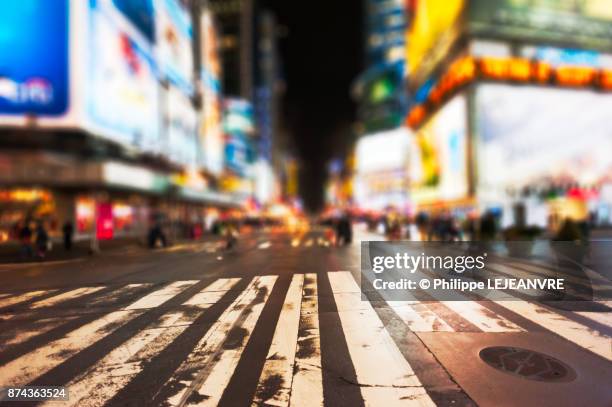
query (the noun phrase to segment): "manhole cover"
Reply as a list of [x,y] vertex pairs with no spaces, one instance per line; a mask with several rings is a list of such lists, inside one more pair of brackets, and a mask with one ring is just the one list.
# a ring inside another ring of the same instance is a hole
[[531,380],[550,382],[568,382],[576,379],[576,374],[573,369],[566,364],[553,357],[537,352],[525,349],[513,347],[489,347],[481,350],[479,354],[480,358],[490,366],[504,372]]

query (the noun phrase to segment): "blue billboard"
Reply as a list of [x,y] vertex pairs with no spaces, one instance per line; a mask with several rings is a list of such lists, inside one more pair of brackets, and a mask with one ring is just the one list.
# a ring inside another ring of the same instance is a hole
[[226,140],[225,145],[225,162],[226,168],[240,176],[246,176],[247,166],[255,161],[255,153],[250,138],[254,131],[254,122],[253,109],[251,103],[243,99],[226,99],[225,104],[223,126]]
[[69,77],[68,72],[68,49],[69,13],[68,0],[21,0],[17,1],[0,1],[0,55],[0,114],[21,115],[28,114],[54,116],[62,115],[68,108]]

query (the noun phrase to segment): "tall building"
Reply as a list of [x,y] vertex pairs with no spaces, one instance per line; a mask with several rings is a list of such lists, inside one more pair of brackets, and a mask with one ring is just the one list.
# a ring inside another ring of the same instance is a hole
[[0,193],[0,241],[11,237],[10,229],[19,221],[46,221],[52,235],[60,233],[62,224],[69,221],[75,225],[77,238],[107,239],[117,237],[142,237],[153,220],[168,223],[168,236],[179,238],[186,225],[198,222],[207,207],[215,205],[240,205],[239,201],[211,190],[202,176],[203,147],[197,129],[199,109],[195,103],[197,92],[193,50],[193,19],[184,2],[176,0],[91,0],[39,0],[33,8],[31,2],[1,2],[0,23],[5,34],[0,37],[0,48],[20,51],[0,54]]
[[360,209],[380,211],[392,207],[405,212],[409,211],[408,168],[408,145],[410,132],[403,126],[407,107],[406,72],[406,12],[404,0],[366,0],[365,34],[365,63],[366,69],[354,83],[353,93],[358,105],[358,123],[357,128],[360,137],[355,148],[355,175],[353,193],[354,202]]
[[407,107],[405,83],[405,59],[406,55],[405,46],[406,14],[403,0],[366,0],[365,33],[365,70],[357,79],[353,87],[353,93],[358,104],[358,116],[363,134],[395,128],[401,126]]
[[254,67],[254,34],[255,30],[254,13],[254,0],[208,0],[208,5],[216,18],[220,29],[220,43],[223,77],[223,87],[226,94],[235,97],[239,97],[251,101],[253,97]]
[[566,218],[604,223],[612,222],[612,155],[603,152],[612,151],[612,123],[608,118],[612,103],[612,1],[551,1],[537,0],[521,2],[506,0],[428,0],[411,2],[407,55],[409,87],[414,100],[406,121],[416,132],[411,160],[411,191],[414,202],[422,210],[450,209],[459,214],[474,210],[496,214],[503,226],[533,224],[554,229]]
[[280,30],[274,14],[266,10],[260,10],[257,17],[255,83],[255,103],[256,119],[258,127],[258,134],[257,141],[260,172],[265,175],[261,177],[260,196],[268,195],[268,200],[272,199],[278,192],[276,174],[280,174],[284,168],[284,161],[287,156],[288,142],[286,133],[281,132],[280,114],[281,100],[283,93],[284,85],[278,47]]

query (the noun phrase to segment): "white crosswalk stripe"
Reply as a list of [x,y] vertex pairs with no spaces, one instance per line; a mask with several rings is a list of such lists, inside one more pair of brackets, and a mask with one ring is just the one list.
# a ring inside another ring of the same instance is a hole
[[64,293],[57,295],[51,297],[44,300],[37,301],[30,305],[29,308],[34,309],[45,307],[51,307],[60,303],[63,302],[78,298],[85,295],[92,294],[99,291],[105,288],[101,286],[99,287],[86,287],[74,289]]
[[189,281],[178,281],[170,284],[161,289],[149,294],[125,308],[125,310],[147,309],[154,308],[165,302],[186,288],[198,282],[197,280],[191,280]]
[[416,301],[388,301],[388,303],[395,312],[413,332],[452,332],[453,330],[445,321],[429,309],[423,304]]
[[29,292],[19,295],[8,295],[0,299],[0,309],[24,302],[51,292],[55,292],[55,290],[48,291],[44,290],[38,290]]
[[[293,405],[312,406],[323,406],[323,395],[317,311],[317,303],[316,274],[309,274],[305,275],[295,274],[289,288],[259,382],[252,406],[266,405],[283,406]],[[270,387],[276,387],[277,391],[270,393]]]
[[[194,393],[200,396],[197,400],[203,400],[198,405],[216,405],[220,398],[230,378],[242,352],[276,280],[276,276],[255,277],[239,298],[234,301],[200,341],[181,366],[180,366],[168,383],[181,383],[183,386],[180,391],[172,396],[165,403],[169,405],[186,405],[188,399],[192,399]],[[191,375],[184,374],[193,369],[198,371],[195,378]],[[227,340],[236,341],[229,346],[225,344]]]
[[473,324],[484,332],[520,332],[524,330],[509,320],[490,311],[489,309],[474,301],[464,300],[462,301],[443,301],[444,305]]
[[524,330],[512,322],[505,318],[492,312],[484,306],[459,293],[455,293],[453,301],[446,300],[441,291],[430,291],[429,293],[436,300],[443,304],[443,306],[449,309],[459,316],[467,321],[483,332],[520,332]]
[[71,332],[61,339],[56,340],[37,350],[20,357],[0,367],[0,383],[9,386],[22,386],[60,364],[94,342],[101,337],[101,332],[105,332],[108,327],[115,327],[119,324],[124,324],[132,318],[137,315],[138,311],[115,311],[91,322],[76,330]]
[[0,334],[0,347],[6,347],[25,342],[29,339],[45,333],[64,324],[77,318],[79,316],[65,316],[61,317],[43,318],[35,321],[30,324],[26,328],[18,327],[13,328]]
[[[136,304],[141,304],[141,299],[122,310],[109,313],[69,333],[63,338],[53,341],[45,346],[11,361],[0,367],[0,383],[12,386],[19,386],[27,383],[65,361],[97,340],[107,335],[145,310],[144,304],[139,305],[137,310],[132,307]],[[176,287],[186,287],[192,285],[195,281],[177,282],[154,292],[145,298],[153,296],[154,298],[161,297],[168,299],[163,293],[167,293],[169,287],[176,291]],[[161,304],[150,300],[149,305],[152,307]]]
[[[256,276],[251,279],[218,278],[174,305],[163,305],[201,281],[197,280],[178,281],[153,289],[148,284],[128,284],[109,291],[103,286],[54,291],[40,290],[0,298],[0,305],[33,301],[31,309],[22,311],[32,319],[24,328],[15,327],[0,333],[0,363],[5,352],[55,330],[80,318],[82,314],[48,315],[56,307],[64,309],[81,298],[92,298],[105,313],[59,336],[55,332],[52,339],[33,350],[27,349],[0,364],[0,384],[7,386],[21,386],[32,382],[93,344],[107,337],[149,310],[163,306],[163,313],[134,332],[108,353],[70,378],[70,405],[87,407],[104,405],[140,375],[147,372],[147,362],[161,354],[187,330],[216,304],[222,305],[215,320],[206,324],[176,365],[164,379],[162,403],[175,406],[194,405],[217,405],[235,373],[264,310],[273,294],[279,293],[278,317],[270,331],[271,345],[262,351],[262,367],[254,394],[253,405],[298,406],[324,406],[324,375],[322,363],[326,356],[321,350],[319,323],[319,274],[293,274],[286,290],[277,283],[279,275]],[[419,377],[421,373],[404,358],[397,341],[384,325],[381,314],[362,295],[359,285],[350,272],[334,271],[327,274],[341,330],[355,375],[355,381],[365,405],[385,406],[404,405],[434,405]],[[467,298],[463,301],[446,301],[435,297],[437,307],[428,306],[429,302],[411,301],[389,301],[375,305],[395,314],[415,333],[455,332],[461,329],[448,320],[450,315],[469,321],[471,328],[492,334],[528,331],[521,320],[527,320],[605,359],[612,360],[612,338],[576,321],[593,321],[595,325],[612,326],[612,313],[587,311],[568,312],[520,299],[492,302],[505,310],[503,316],[491,311],[494,307]],[[124,306],[120,303],[105,311],[104,304],[113,295],[135,289],[142,291],[139,298]],[[231,290],[233,302],[222,300]],[[11,308],[9,316],[17,313]],[[38,296],[49,296],[37,301]]]
[[[304,281],[304,275],[297,274],[293,277],[285,299],[269,351],[266,359],[253,402],[257,405],[264,403],[272,404],[278,406],[287,406],[289,402],[294,363],[300,316],[300,306]],[[277,391],[266,398],[267,389],[272,381],[276,381],[280,383]]]
[[[511,294],[507,294],[508,300],[503,300],[495,301],[495,303],[527,319],[588,350],[609,360],[612,360],[612,338],[600,332],[570,319],[553,310],[552,308],[521,299]],[[597,322],[601,321],[608,326],[611,326],[609,313],[587,313],[586,317]],[[495,267],[503,270],[511,274],[516,274],[526,278],[532,277],[524,271],[518,271],[513,267],[496,264]],[[536,265],[529,266],[532,271],[538,270]],[[541,275],[549,272],[546,270],[540,270]],[[576,315],[581,315],[577,311]]]
[[529,302],[518,300],[506,300],[494,302],[533,322],[592,352],[612,361],[612,338],[579,323],[564,317],[547,307]]
[[[406,404],[405,400],[410,400],[413,405],[431,406],[435,405],[430,398],[409,364],[404,358],[369,302],[361,300],[361,292],[355,281],[349,272],[329,273],[330,282],[349,350],[355,369],[358,382],[365,405],[393,406]],[[379,368],[384,365],[384,369]]]
[[320,336],[318,312],[318,300],[317,275],[309,272],[305,277],[299,324],[300,328],[298,334],[293,379],[291,389],[290,405],[323,406],[323,392]]
[[[77,406],[91,406],[102,405],[124,386],[137,374],[142,371],[142,364],[148,357],[147,347],[161,351],[194,322],[201,313],[215,303],[241,279],[220,279],[202,290],[183,304],[198,307],[199,312],[195,313],[184,311],[172,311],[163,315],[158,322],[152,324],[123,344],[115,349],[92,367],[84,372],[68,384],[70,391],[70,405]],[[50,407],[54,402],[49,402]]]

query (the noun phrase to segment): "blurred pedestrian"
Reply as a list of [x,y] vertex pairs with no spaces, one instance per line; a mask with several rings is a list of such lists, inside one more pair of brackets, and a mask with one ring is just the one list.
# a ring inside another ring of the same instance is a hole
[[420,212],[415,216],[415,221],[416,227],[419,233],[419,240],[428,240],[428,231],[430,226],[429,223],[429,219],[428,215],[424,212]]
[[64,247],[66,251],[70,251],[72,249],[73,241],[74,228],[72,222],[70,221],[66,221],[68,222],[65,222],[62,228],[63,236]]
[[495,216],[492,212],[488,211],[488,212],[484,214],[480,222],[480,240],[490,241],[496,238],[497,232],[497,224]]
[[148,244],[149,248],[155,248],[159,242],[163,248],[167,246],[167,240],[161,225],[158,220],[149,231],[148,240]]
[[386,238],[391,241],[401,240],[401,224],[397,216],[391,215],[387,217],[386,225],[387,223],[386,232]]
[[352,227],[351,222],[347,214],[343,214],[337,221],[336,227],[337,241],[338,244],[347,245],[352,243]]
[[228,221],[226,226],[224,230],[225,244],[226,251],[227,250],[229,250],[233,248],[237,243],[238,230],[237,227],[235,227],[233,223]]
[[44,226],[43,222],[39,222],[36,229],[35,234],[35,241],[37,253],[37,257],[40,259],[45,259],[46,253],[49,248],[49,236]]
[[23,258],[31,258],[33,254],[32,245],[32,230],[29,224],[29,220],[26,220],[21,227],[19,231],[19,239],[21,243],[21,254]]

